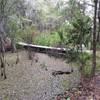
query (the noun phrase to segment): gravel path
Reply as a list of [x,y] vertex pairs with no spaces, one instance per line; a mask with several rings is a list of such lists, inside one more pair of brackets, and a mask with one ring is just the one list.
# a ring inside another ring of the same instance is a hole
[[70,70],[71,68],[71,66],[70,65],[65,63],[66,62],[61,59],[56,59],[45,54],[36,53],[34,59],[36,59],[39,61],[37,62],[34,60],[28,60],[26,51],[22,51],[18,53],[20,54],[19,55],[20,61],[17,65],[16,62],[16,54],[7,53],[6,56],[6,61],[8,64],[6,65],[6,69],[7,79],[5,80],[4,81],[1,77],[0,80],[0,100],[55,100],[55,95],[59,94],[68,89],[72,87],[76,86],[79,81],[79,75],[77,70],[78,69],[74,67],[73,66],[74,70],[73,74],[67,75],[62,75],[52,76],[52,71],[57,70]]

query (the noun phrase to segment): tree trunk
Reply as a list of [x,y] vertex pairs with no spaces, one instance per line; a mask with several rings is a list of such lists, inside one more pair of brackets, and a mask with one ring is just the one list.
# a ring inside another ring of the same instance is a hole
[[5,67],[4,54],[5,51],[4,46],[3,42],[4,43],[3,37],[4,36],[0,35],[0,57],[1,67],[0,65],[1,69],[1,75],[5,80],[6,78]]
[[97,37],[97,42],[100,43],[100,0],[99,2],[99,7],[98,14],[99,26]]
[[14,41],[14,39],[12,39],[11,44],[12,49],[12,53],[16,52],[16,45]]
[[[33,35],[31,34],[27,34],[27,42],[28,44],[32,44]],[[29,60],[32,60],[32,48],[30,47],[27,48],[28,52],[28,56]]]
[[92,65],[91,76],[93,77],[95,75],[96,65],[96,32],[97,24],[96,26],[97,22],[96,20],[97,10],[97,6],[98,0],[95,0],[94,3],[95,3],[94,14],[94,21],[93,25],[94,23],[93,34],[93,58]]
[[100,43],[100,19],[99,21],[99,27],[97,37],[97,43]]

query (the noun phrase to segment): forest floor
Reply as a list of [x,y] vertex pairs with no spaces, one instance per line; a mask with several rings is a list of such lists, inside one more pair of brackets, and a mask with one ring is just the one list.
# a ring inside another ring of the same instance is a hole
[[96,75],[92,80],[86,79],[85,78],[84,85],[83,86],[79,85],[81,86],[78,86],[78,88],[73,88],[73,89],[69,91],[65,91],[64,93],[57,96],[56,99],[57,100],[100,100],[100,75]]
[[[76,67],[72,64],[68,64],[62,59],[55,58],[53,57],[49,57],[48,55],[39,53],[35,53],[34,59],[32,60],[28,60],[27,52],[25,51],[20,51],[19,54],[19,63],[16,64],[17,53],[10,53],[10,52],[5,54],[6,65],[6,69],[7,79],[3,80],[0,76],[0,100],[54,100],[58,99],[55,97],[59,94],[61,94],[68,89],[75,87],[77,87],[77,86],[80,81],[80,76],[78,71]],[[65,75],[67,74],[53,76],[52,73],[54,71],[64,70],[68,71],[71,70],[72,66],[74,70],[72,74],[71,74]],[[34,56],[34,53],[33,54]]]
[[[8,79],[4,80],[0,77],[0,100],[100,100],[100,73],[97,74],[92,81],[86,79],[84,89],[80,84],[79,86],[80,80],[80,75],[78,71],[78,67],[76,67],[72,64],[71,64],[66,63],[63,59],[53,58],[55,57],[50,57],[46,54],[38,53],[32,53],[34,57],[33,60],[29,60],[28,58],[27,51],[19,51],[19,61],[16,65],[17,54],[15,53],[11,53],[9,52],[5,54],[6,66],[6,70],[7,78]],[[74,69],[73,73],[66,75],[67,74],[53,76],[52,73],[52,72],[57,71],[70,71],[71,69],[72,68]],[[96,69],[99,69],[100,61],[100,59],[97,60],[98,68]],[[97,52],[97,55],[100,55],[100,52]]]
[[64,92],[63,94],[59,94],[56,98],[58,99],[56,100],[100,100],[100,51],[97,51],[97,55],[96,53],[97,57],[97,62],[96,75],[92,78],[94,79],[84,78],[83,85],[78,85],[78,87],[76,88],[74,88]]

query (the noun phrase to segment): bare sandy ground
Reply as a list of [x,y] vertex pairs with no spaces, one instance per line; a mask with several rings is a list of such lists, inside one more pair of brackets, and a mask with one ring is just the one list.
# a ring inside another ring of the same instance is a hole
[[[0,77],[0,100],[55,100],[55,95],[62,93],[64,91],[69,88],[77,86],[77,84],[79,81],[79,75],[76,67],[75,67],[70,64],[66,64],[66,62],[61,59],[57,59],[53,57],[49,57],[48,55],[39,53],[36,53],[34,59],[32,60],[28,60],[27,53],[26,51],[20,51],[19,54],[19,58],[20,60],[18,64],[16,64],[16,53],[12,54],[13,53],[6,53],[5,57],[6,61],[6,70],[7,78],[8,79],[4,80]],[[68,75],[62,75],[52,76],[52,71],[57,70],[70,70],[71,68],[72,67],[74,68],[74,72],[72,74]],[[37,59],[37,63],[36,61]]]

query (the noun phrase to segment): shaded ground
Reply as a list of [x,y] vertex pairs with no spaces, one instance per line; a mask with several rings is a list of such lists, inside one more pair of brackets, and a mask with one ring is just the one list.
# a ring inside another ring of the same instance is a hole
[[66,91],[63,93],[56,96],[56,99],[59,100],[100,100],[100,51],[97,51],[96,56],[97,54],[97,59],[96,63],[97,61],[96,73],[95,77],[91,80],[89,78],[85,78],[84,81],[83,85],[84,86],[80,85],[76,88],[73,88],[68,91]]
[[38,53],[35,54],[34,60],[28,60],[26,51],[22,51],[18,53],[20,54],[19,55],[20,61],[17,65],[16,62],[16,55],[18,54],[14,54],[8,53],[6,55],[6,70],[7,78],[6,80],[0,79],[0,100],[56,100],[55,95],[63,93],[65,90],[74,87],[76,87],[79,82],[79,75],[76,67],[74,65],[74,71],[72,74],[68,75],[62,75],[52,76],[52,71],[57,70],[71,70],[72,65],[66,64],[65,61],[64,61],[60,59],[56,59],[52,57],[51,58],[47,55]]
[[61,94],[56,97],[57,100],[100,100],[100,75],[96,75],[92,80],[86,79],[85,78],[84,85],[85,86],[79,86],[79,88],[73,88],[72,90],[68,91],[64,92],[66,93]]

